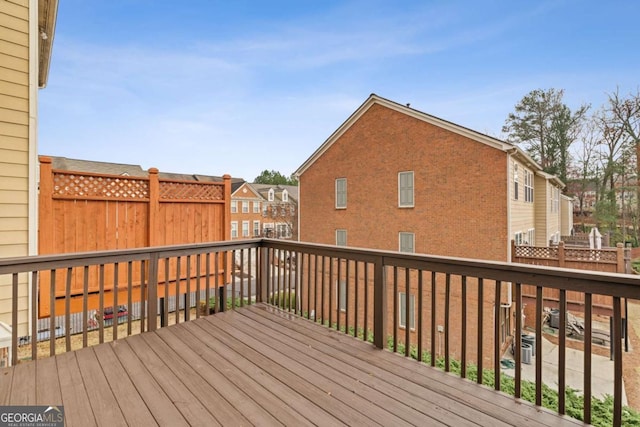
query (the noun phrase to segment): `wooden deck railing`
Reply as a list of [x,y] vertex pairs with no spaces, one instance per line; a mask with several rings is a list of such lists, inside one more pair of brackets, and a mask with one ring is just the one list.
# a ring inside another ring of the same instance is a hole
[[[127,278],[127,285],[110,294],[104,292],[104,277],[99,274],[98,292],[93,300],[88,293],[89,285],[85,278],[81,327],[72,331],[70,310],[50,316],[48,340],[50,354],[72,350],[72,334],[82,335],[82,347],[89,345],[88,335],[98,333],[98,343],[140,331],[150,331],[170,323],[190,320],[193,308],[200,308],[204,299],[206,311],[195,309],[195,316],[262,301],[373,343],[378,348],[388,348],[434,365],[439,364],[447,371],[456,370],[460,376],[483,383],[483,370],[490,369],[495,377],[493,388],[501,390],[501,360],[512,338],[516,349],[523,345],[522,332],[535,332],[535,405],[542,405],[544,377],[542,343],[545,312],[543,290],[551,289],[558,293],[559,321],[557,336],[559,351],[557,384],[558,398],[557,413],[566,413],[565,400],[568,338],[567,292],[584,293],[584,339],[582,343],[572,341],[571,346],[584,350],[583,394],[592,396],[592,302],[594,295],[610,296],[613,302],[613,335],[611,339],[614,363],[613,390],[614,404],[613,425],[621,425],[623,396],[622,381],[622,299],[640,299],[640,278],[626,275],[400,253],[264,239],[251,240],[115,251],[0,259],[0,281],[8,277],[13,285],[11,324],[18,325],[18,307],[28,301],[31,308],[30,331],[12,330],[12,358],[17,361],[21,335],[31,336],[31,358],[37,358],[37,292],[42,274],[50,277],[49,286],[55,286],[56,270],[67,277],[77,268],[88,278],[90,269],[102,270],[108,265]],[[140,305],[139,316],[133,316],[130,309],[120,331],[117,320],[108,328],[101,322],[91,331],[89,315],[121,304]],[[522,351],[515,351],[514,397],[521,398],[523,393]],[[524,288],[534,289],[534,319],[523,319],[523,301]],[[169,260],[178,264],[177,280],[165,282]],[[591,399],[584,399],[583,420],[591,423]],[[57,338],[55,328],[61,321],[65,327],[63,337]],[[29,281],[29,294],[23,295],[19,281]],[[72,304],[68,293],[63,299],[66,308]],[[140,271],[140,278],[132,277],[132,271]],[[180,298],[185,298],[186,304],[180,309]],[[229,299],[221,303],[221,294]],[[215,300],[209,310],[212,294]]]

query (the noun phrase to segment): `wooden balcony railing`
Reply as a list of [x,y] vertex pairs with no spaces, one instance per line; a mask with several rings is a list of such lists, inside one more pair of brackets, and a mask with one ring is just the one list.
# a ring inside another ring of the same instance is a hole
[[[19,347],[31,346],[30,359],[38,358],[38,347],[48,345],[48,353],[52,354],[90,345],[89,335],[97,335],[97,343],[143,331],[259,301],[268,303],[362,339],[444,369],[483,384],[486,370],[493,370],[493,388],[501,390],[501,362],[512,341],[515,349],[521,349],[524,340],[536,342],[532,360],[535,365],[535,405],[542,406],[547,375],[544,371],[542,345],[547,309],[543,291],[558,293],[554,309],[558,310],[557,340],[559,352],[556,379],[558,396],[557,413],[566,413],[567,367],[567,348],[577,348],[583,351],[583,395],[592,396],[593,300],[595,295],[610,297],[612,324],[611,347],[614,367],[613,384],[613,425],[621,425],[623,397],[622,368],[622,300],[640,298],[640,278],[627,275],[370,250],[264,239],[115,251],[0,259],[0,283],[10,282],[12,291],[10,320],[12,326],[12,360],[19,361]],[[567,296],[568,292],[584,294],[579,314],[584,320],[583,341],[572,340],[567,334]],[[523,398],[523,351],[514,351],[513,397]],[[50,287],[52,313],[48,319],[37,319],[39,287],[43,283]],[[77,277],[82,278],[83,294],[55,294],[56,283],[62,280],[68,290]],[[116,317],[108,327],[104,310],[111,306],[115,314],[119,305],[128,307],[120,323]],[[584,422],[592,422],[591,399],[585,397],[582,411]],[[112,271],[110,287],[105,286],[105,269]],[[38,325],[48,321],[45,335]]]

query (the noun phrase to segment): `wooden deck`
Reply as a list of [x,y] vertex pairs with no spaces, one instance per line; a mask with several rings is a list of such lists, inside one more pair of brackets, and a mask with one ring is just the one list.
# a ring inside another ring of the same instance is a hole
[[164,328],[151,332],[33,362],[24,363],[0,371],[0,405],[19,404],[64,405],[67,426],[110,425],[165,425],[170,426],[193,425],[367,425],[401,426],[406,425],[562,426],[582,424],[445,373],[302,319],[261,304]]

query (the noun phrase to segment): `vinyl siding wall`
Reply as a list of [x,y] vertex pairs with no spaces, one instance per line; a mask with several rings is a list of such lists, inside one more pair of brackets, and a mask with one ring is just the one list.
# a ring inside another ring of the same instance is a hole
[[536,175],[534,178],[534,201],[535,217],[536,239],[535,246],[548,246],[549,241],[548,240],[547,228],[549,204],[549,197],[547,189],[547,180],[544,178]]
[[[29,0],[1,0],[0,5],[0,257],[24,256],[29,254],[29,129],[29,18]],[[0,320],[11,324],[11,289],[10,278],[6,277],[0,279]],[[19,320],[21,333],[25,333],[28,320],[28,312],[26,278],[21,277],[21,293]]]
[[[536,228],[535,217],[535,202],[526,202],[525,193],[525,171],[532,172],[531,170],[526,168],[522,163],[512,158],[509,162],[509,183],[511,202],[510,200],[511,212],[511,219],[510,240],[514,239],[515,233],[520,232],[526,235],[529,230]],[[515,194],[514,176],[516,163],[518,172],[518,196],[516,201]],[[536,190],[534,181],[534,196]],[[533,245],[535,242],[526,242]]]

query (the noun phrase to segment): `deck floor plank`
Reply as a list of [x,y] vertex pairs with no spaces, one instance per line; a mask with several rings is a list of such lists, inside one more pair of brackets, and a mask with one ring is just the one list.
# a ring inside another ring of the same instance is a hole
[[[212,335],[210,339],[214,339],[218,340],[235,351],[244,355],[248,360],[266,370],[273,376],[283,382],[290,385],[294,390],[306,398],[310,404],[314,404],[326,411],[341,421],[348,425],[365,425],[372,422],[369,418],[358,412],[353,411],[352,409],[340,401],[334,398],[331,394],[321,390],[306,376],[299,376],[273,361],[244,343],[229,336],[219,329],[206,318],[208,322],[202,322],[198,324],[207,334]],[[208,339],[204,335],[202,339]]]
[[8,405],[11,397],[12,386],[12,382],[15,370],[15,367],[9,367],[0,369],[0,405]]
[[108,343],[0,370],[0,404],[64,405],[67,426],[116,425],[148,426],[227,425],[301,425],[341,426],[345,425],[488,426],[518,425],[555,427],[585,425],[579,422],[422,364],[302,318],[263,304],[259,304],[175,325]]
[[[270,338],[267,342],[274,346],[282,346],[287,349],[290,355],[301,361],[309,357],[319,360],[331,358],[332,362],[331,367],[346,378],[368,387],[385,396],[384,400],[377,399],[374,403],[386,408],[411,423],[418,424],[428,417],[440,423],[444,420],[452,426],[474,426],[483,421],[492,426],[508,425],[471,408],[461,408],[443,400],[439,394],[434,391],[399,380],[387,372],[380,369],[372,369],[370,365],[363,369],[362,363],[354,358],[344,357],[342,352],[318,341],[303,332],[287,329],[285,335],[278,323],[267,321],[248,310],[243,316],[235,316],[233,326],[243,322],[246,328],[254,328],[261,334]],[[461,416],[459,412],[464,412],[466,417]]]
[[85,348],[75,352],[77,361],[83,380],[88,398],[93,410],[95,418],[99,424],[107,420],[109,425],[118,426],[126,426],[127,424],[100,365],[92,348]]
[[55,356],[60,387],[65,413],[65,426],[77,426],[84,427],[98,424],[94,416],[93,411],[86,392],[84,383],[78,366],[75,352],[70,352]]
[[11,397],[9,400],[9,405],[35,405],[37,400],[36,395],[36,364],[30,363],[21,363],[16,366],[16,370],[11,389]]
[[127,374],[131,379],[138,392],[147,405],[155,420],[158,424],[169,427],[178,426],[185,426],[189,425],[174,403],[156,381],[133,351],[129,345],[126,338],[109,344],[120,361],[124,370],[123,374]]
[[216,322],[216,326],[221,328],[230,335],[255,349],[280,365],[301,376],[305,376],[320,389],[346,404],[353,410],[357,411],[370,418],[371,422],[379,423],[383,425],[406,426],[411,424],[390,412],[385,407],[371,402],[372,394],[360,384],[354,381],[348,381],[345,377],[338,374],[326,363],[316,361],[312,359],[301,361],[297,357],[284,356],[284,352],[288,353],[289,349],[284,346],[278,350],[271,347],[265,342],[252,336],[252,331],[243,330],[237,327],[230,328],[226,322],[227,317],[236,317],[234,312],[220,315]]
[[107,381],[128,424],[134,426],[146,426],[157,425],[157,423],[130,379],[128,375],[123,375],[124,369],[120,362],[113,351],[111,345],[103,345],[93,347],[95,354],[103,369]]
[[346,425],[298,393],[285,382],[281,381],[265,369],[253,363],[244,357],[238,357],[238,353],[234,352],[217,339],[203,339],[208,335],[200,326],[205,319],[194,322],[184,323],[184,328],[193,334],[201,345],[205,345],[214,351],[220,356],[215,359],[227,372],[236,371],[242,373],[249,379],[259,384],[268,392],[287,404],[294,410],[298,417],[297,424],[306,425],[308,421],[315,425],[320,425],[330,427],[336,427]]
[[37,384],[36,389],[36,400],[38,405],[57,406],[61,406],[63,403],[60,385],[60,381],[56,367],[56,358],[47,357],[36,361]]
[[213,412],[209,410],[198,397],[199,393],[193,391],[174,371],[174,367],[170,360],[158,356],[157,352],[163,354],[156,349],[152,348],[142,336],[138,336],[138,339],[128,341],[134,351],[149,370],[159,384],[167,393],[170,398],[174,401],[185,418],[191,424],[216,426],[221,424]]
[[517,400],[512,397],[494,391],[486,387],[482,387],[472,382],[416,362],[400,355],[387,351],[381,351],[369,344],[325,327],[318,328],[313,322],[264,305],[260,305],[249,308],[252,312],[257,313],[270,320],[292,329],[303,328],[311,331],[315,338],[376,367],[386,370],[404,381],[410,381],[422,387],[438,390],[441,396],[451,399],[459,404],[477,409],[507,424],[552,426],[583,425],[583,423],[567,416],[560,416],[544,408],[538,408],[528,402]]
[[238,392],[234,385],[228,382],[224,384],[234,390],[219,386],[213,387],[209,380],[214,376],[213,385],[218,381],[225,381],[224,377],[209,373],[204,366],[204,362],[196,360],[188,361],[183,358],[185,354],[176,352],[162,340],[158,334],[148,335],[143,337],[149,346],[157,355],[168,363],[177,375],[190,384],[191,391],[200,398],[205,406],[209,407],[221,424],[230,423],[237,425],[251,425],[246,413],[240,411],[227,400],[229,394],[236,396]]
[[[411,424],[418,425],[425,422],[425,418],[432,418],[433,422],[444,419],[456,426],[473,426],[478,424],[466,420],[449,411],[444,411],[436,405],[431,405],[422,412],[415,408],[424,402],[400,388],[391,389],[387,394],[367,384],[377,375],[368,368],[366,374],[362,369],[362,365],[358,368],[341,363],[337,358],[339,351],[335,349],[330,349],[325,353],[320,352],[314,343],[303,337],[292,336],[295,332],[287,329],[285,334],[281,331],[273,331],[263,322],[257,322],[244,316],[228,317],[230,326],[248,333],[253,330],[263,336],[269,337],[265,343],[275,349],[282,348],[286,349],[287,355],[312,369],[319,366],[326,377],[346,385],[350,390],[373,404],[389,412]],[[325,363],[328,357],[331,362],[331,370]],[[302,342],[297,342],[295,338],[302,338]],[[385,383],[388,390],[389,384]]]
[[[229,363],[228,359],[236,360],[240,359],[244,360],[241,354],[233,353],[227,354],[227,358],[222,357],[193,334],[187,326],[193,322],[186,322],[181,324],[181,328],[174,328],[166,331],[180,337],[184,346],[192,351],[210,365],[211,369],[217,370],[264,409],[270,413],[276,420],[285,425],[297,424],[301,426],[310,426],[314,425],[279,398],[278,393],[281,389],[276,390],[264,388],[257,382],[252,377],[247,371],[239,370]],[[255,375],[259,376],[264,375],[264,371],[257,373],[253,370],[249,370]]]

